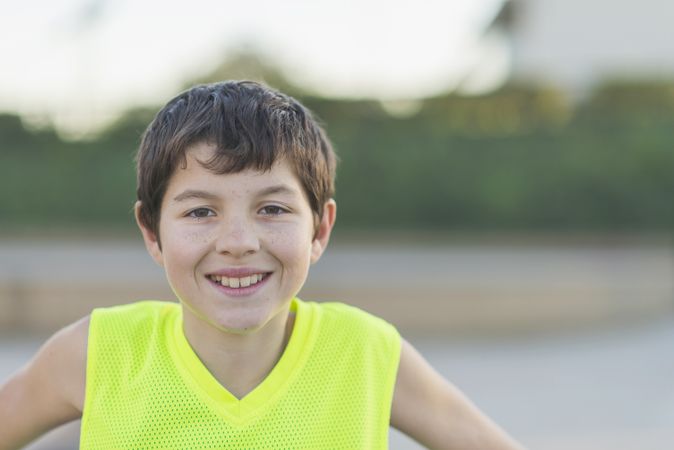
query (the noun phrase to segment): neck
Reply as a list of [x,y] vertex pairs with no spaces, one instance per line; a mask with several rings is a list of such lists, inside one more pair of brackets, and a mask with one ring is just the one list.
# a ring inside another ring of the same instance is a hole
[[294,325],[294,313],[290,313],[287,308],[280,312],[259,330],[249,334],[239,334],[229,333],[203,321],[183,306],[183,327],[186,338],[201,361],[222,386],[239,399],[243,397],[261,383],[271,371],[280,359],[286,347]]

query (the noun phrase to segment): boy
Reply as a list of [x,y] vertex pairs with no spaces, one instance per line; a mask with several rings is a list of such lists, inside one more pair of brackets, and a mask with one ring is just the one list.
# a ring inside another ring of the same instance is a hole
[[305,108],[291,98],[253,82],[229,82],[195,87],[169,101],[146,130],[137,156],[138,196],[134,212],[150,255],[163,268],[180,304],[150,301],[99,310],[55,334],[30,363],[0,388],[0,450],[18,448],[55,426],[82,417],[80,449],[166,449],[214,448],[362,449],[386,448],[389,424],[430,448],[497,450],[521,448],[430,367],[391,325],[356,308],[337,303],[306,303],[294,297],[306,280],[310,264],[317,261],[327,246],[336,215],[334,188],[335,156],[323,131]]

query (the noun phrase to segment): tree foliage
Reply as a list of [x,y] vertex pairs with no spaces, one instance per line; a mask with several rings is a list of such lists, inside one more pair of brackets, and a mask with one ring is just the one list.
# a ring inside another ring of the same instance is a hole
[[[340,227],[365,229],[520,230],[572,231],[665,230],[673,228],[674,160],[674,82],[642,83],[609,81],[575,105],[561,92],[548,87],[510,86],[482,97],[463,97],[451,94],[420,100],[417,109],[408,115],[393,115],[378,101],[328,99],[302,92],[260,61],[240,56],[197,82],[228,78],[258,78],[299,97],[323,121],[340,157],[336,194],[340,209]],[[27,224],[66,227],[74,225],[131,227],[135,185],[133,157],[141,135],[157,108],[133,109],[93,140],[65,142],[51,129],[34,130],[26,127],[18,116],[0,115],[0,181],[0,226],[21,227]]]

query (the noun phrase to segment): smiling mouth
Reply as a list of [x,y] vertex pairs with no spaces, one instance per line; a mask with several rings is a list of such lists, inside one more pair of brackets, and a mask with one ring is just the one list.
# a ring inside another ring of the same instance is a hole
[[243,277],[229,277],[217,275],[209,275],[208,278],[212,281],[226,287],[233,288],[243,288],[251,286],[257,284],[269,275],[269,273],[258,273]]

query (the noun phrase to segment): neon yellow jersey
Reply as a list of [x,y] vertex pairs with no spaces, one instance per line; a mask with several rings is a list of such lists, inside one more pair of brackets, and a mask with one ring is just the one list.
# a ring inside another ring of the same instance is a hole
[[339,303],[314,303],[293,299],[290,308],[296,315],[293,331],[283,355],[264,381],[240,400],[221,386],[201,362],[186,340],[182,328],[182,310],[178,303],[147,301],[93,311],[90,322],[85,401],[81,427],[80,450],[167,449],[387,449],[391,403],[400,354],[400,336],[392,325],[357,308]]

